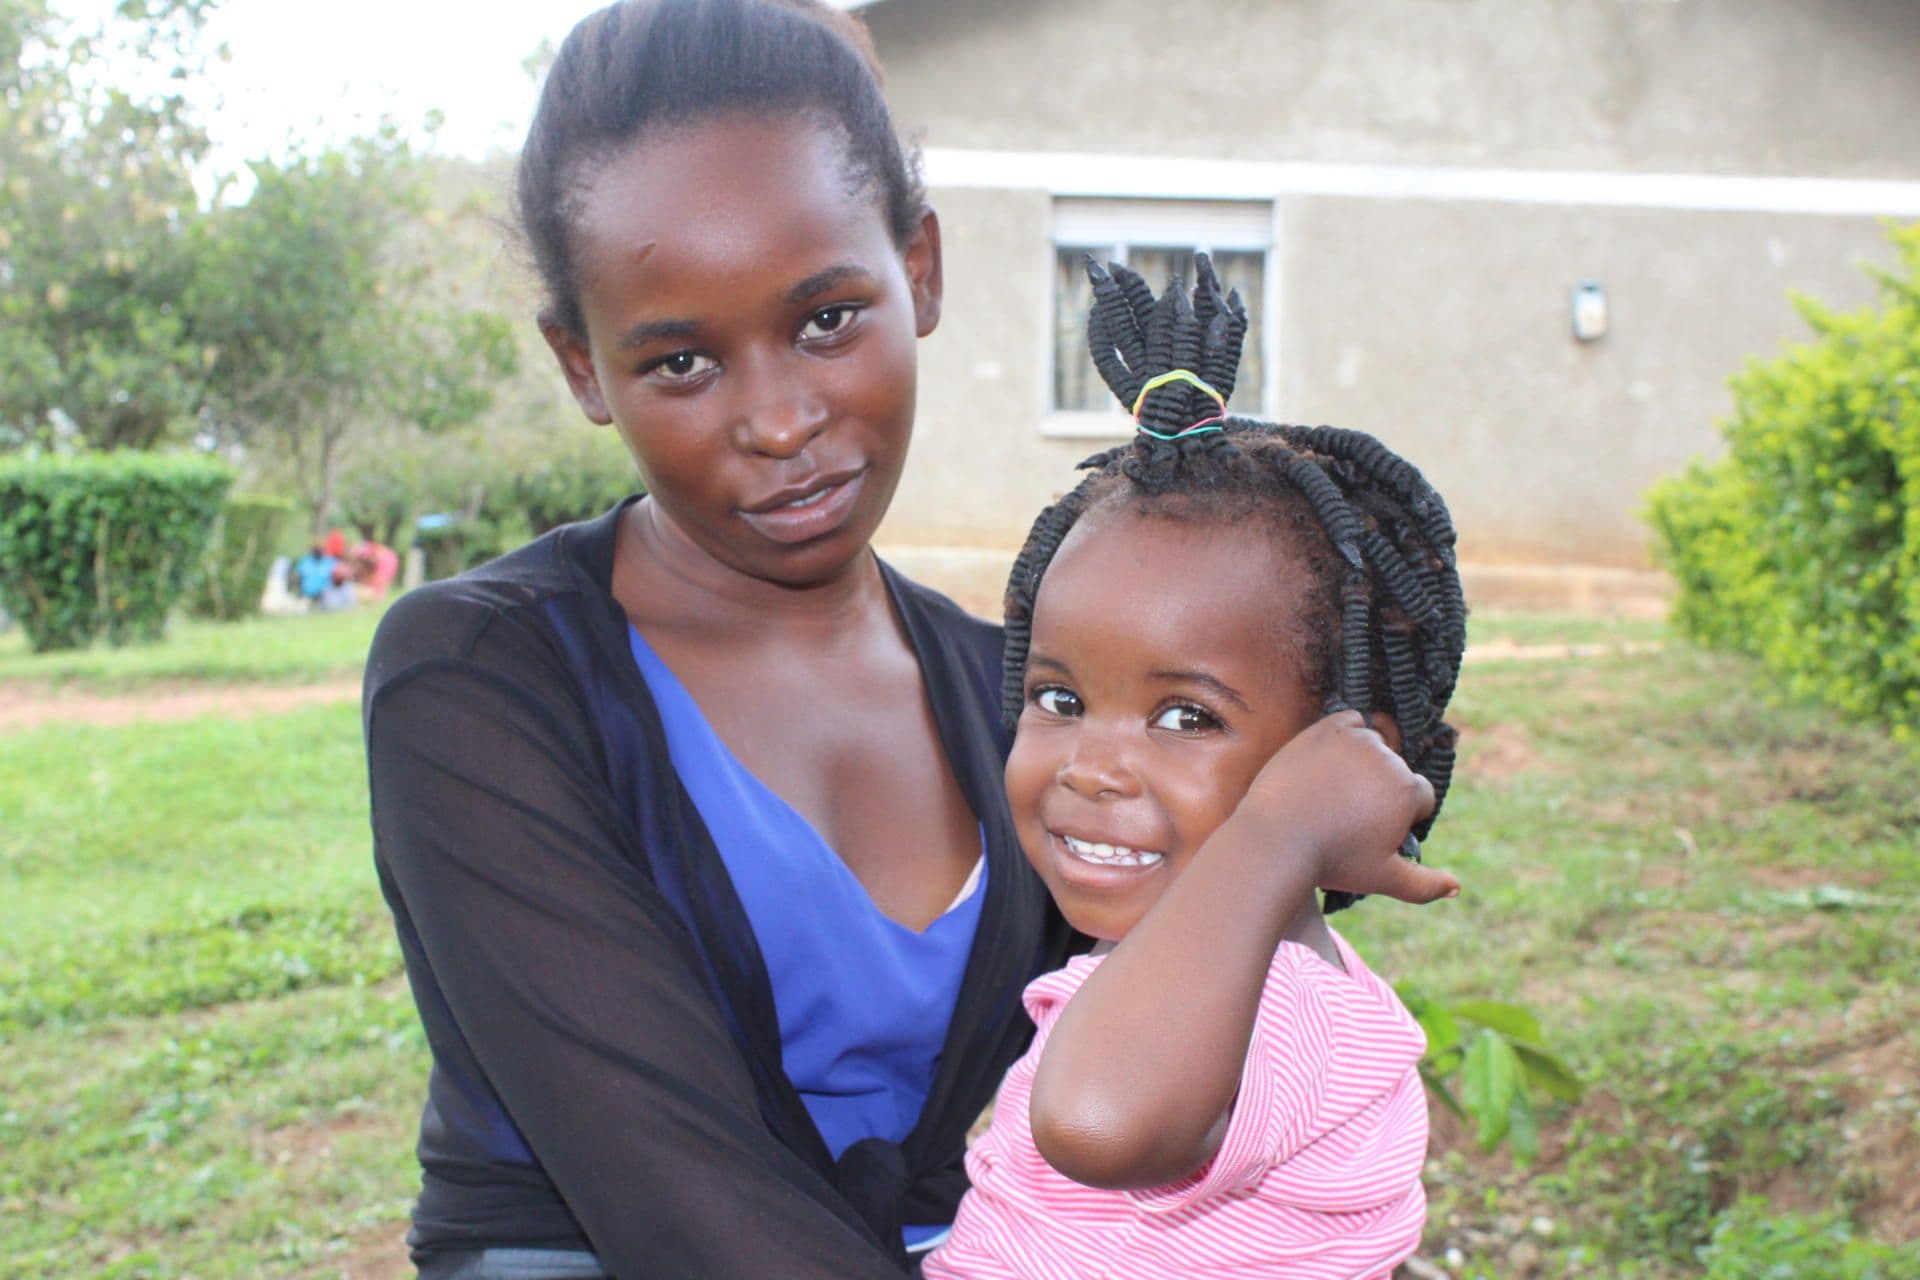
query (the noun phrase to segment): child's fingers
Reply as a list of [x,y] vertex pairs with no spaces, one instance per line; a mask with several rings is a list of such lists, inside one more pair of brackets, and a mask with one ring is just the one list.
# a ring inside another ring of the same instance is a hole
[[1414,815],[1416,820],[1423,819],[1433,814],[1437,806],[1436,796],[1431,781],[1421,774],[1408,770],[1410,781],[1409,785],[1414,795]]
[[1438,869],[1422,866],[1396,857],[1394,866],[1386,875],[1387,882],[1380,891],[1399,900],[1421,905],[1458,895],[1460,888],[1459,880],[1450,873]]

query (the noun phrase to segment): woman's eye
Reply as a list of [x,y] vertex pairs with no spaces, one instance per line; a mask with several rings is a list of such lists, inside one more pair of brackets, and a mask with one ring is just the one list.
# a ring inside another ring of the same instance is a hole
[[850,324],[856,308],[850,305],[838,305],[817,310],[809,316],[802,330],[801,338],[825,338],[844,331]]
[[1176,704],[1161,711],[1152,722],[1152,727],[1188,734],[1205,732],[1220,727],[1218,719],[1202,708],[1189,704]]
[[1081,709],[1081,702],[1077,695],[1065,688],[1049,686],[1040,688],[1032,696],[1033,704],[1047,714],[1064,717],[1070,717],[1078,715]]
[[691,351],[682,351],[670,354],[656,361],[648,367],[647,372],[669,381],[682,381],[691,379],[716,366],[716,362],[710,357]]

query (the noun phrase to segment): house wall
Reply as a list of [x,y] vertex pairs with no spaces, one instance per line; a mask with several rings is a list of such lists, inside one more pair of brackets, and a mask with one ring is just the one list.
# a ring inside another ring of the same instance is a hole
[[922,132],[925,146],[1192,155],[1228,158],[1787,175],[1915,177],[1920,154],[1920,6],[1909,0],[1183,0],[886,0],[862,11],[886,69],[888,97],[904,130]]
[[[1855,1],[1817,5],[1770,0],[1595,0],[1554,4],[1460,0],[1212,1],[1224,30],[1211,75],[1159,94],[1136,88],[1171,57],[1161,5],[1143,0],[937,3],[890,0],[868,10],[900,125],[930,146],[1339,163],[1920,179],[1920,5]],[[1718,445],[1713,423],[1730,408],[1726,377],[1805,332],[1786,296],[1797,289],[1844,308],[1872,298],[1859,262],[1891,260],[1876,218],[1758,210],[1737,211],[1458,199],[1369,198],[1280,190],[1275,199],[1279,355],[1276,417],[1371,430],[1426,469],[1456,510],[1465,557],[1484,562],[1642,566],[1647,547],[1637,514],[1647,484]],[[1016,547],[1036,509],[1075,481],[1071,465],[1103,442],[1045,437],[1052,191],[997,182],[934,187],[947,247],[947,314],[923,350],[921,411],[914,458],[882,540],[892,544]],[[1568,333],[1569,289],[1582,278],[1604,283],[1613,324],[1603,341],[1579,344]],[[1273,86],[1263,103],[1242,100],[1253,83]]]

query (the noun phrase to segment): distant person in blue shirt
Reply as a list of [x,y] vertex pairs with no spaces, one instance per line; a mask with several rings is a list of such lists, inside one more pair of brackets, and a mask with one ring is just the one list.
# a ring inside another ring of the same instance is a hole
[[293,570],[295,585],[298,595],[310,605],[315,605],[333,585],[337,559],[327,553],[323,544],[316,541],[307,552],[294,563]]

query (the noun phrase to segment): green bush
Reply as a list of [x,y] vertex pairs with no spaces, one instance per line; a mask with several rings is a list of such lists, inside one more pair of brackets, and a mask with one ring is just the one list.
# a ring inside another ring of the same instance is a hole
[[599,515],[625,497],[642,489],[641,481],[624,446],[610,429],[568,432],[538,470],[525,471],[513,479],[508,500],[536,536],[563,524]]
[[1920,224],[1891,231],[1901,265],[1899,273],[1875,272],[1881,304],[1850,314],[1834,313],[1803,297],[1794,300],[1816,337],[1766,362],[1756,361],[1734,379],[1735,414],[1723,426],[1728,455],[1658,483],[1648,497],[1657,551],[1679,586],[1674,618],[1682,632],[1706,644],[1751,653],[1784,678],[1791,692],[1819,697],[1853,714],[1888,719],[1903,737],[1920,728]]
[[293,508],[286,500],[257,496],[231,497],[213,527],[200,568],[188,596],[188,610],[196,616],[226,621],[252,616],[259,609],[283,524]]
[[202,456],[120,453],[0,459],[0,601],[18,620],[35,652],[85,647],[102,636],[114,645],[159,639],[169,613],[198,566],[206,540],[234,478],[226,464]]

